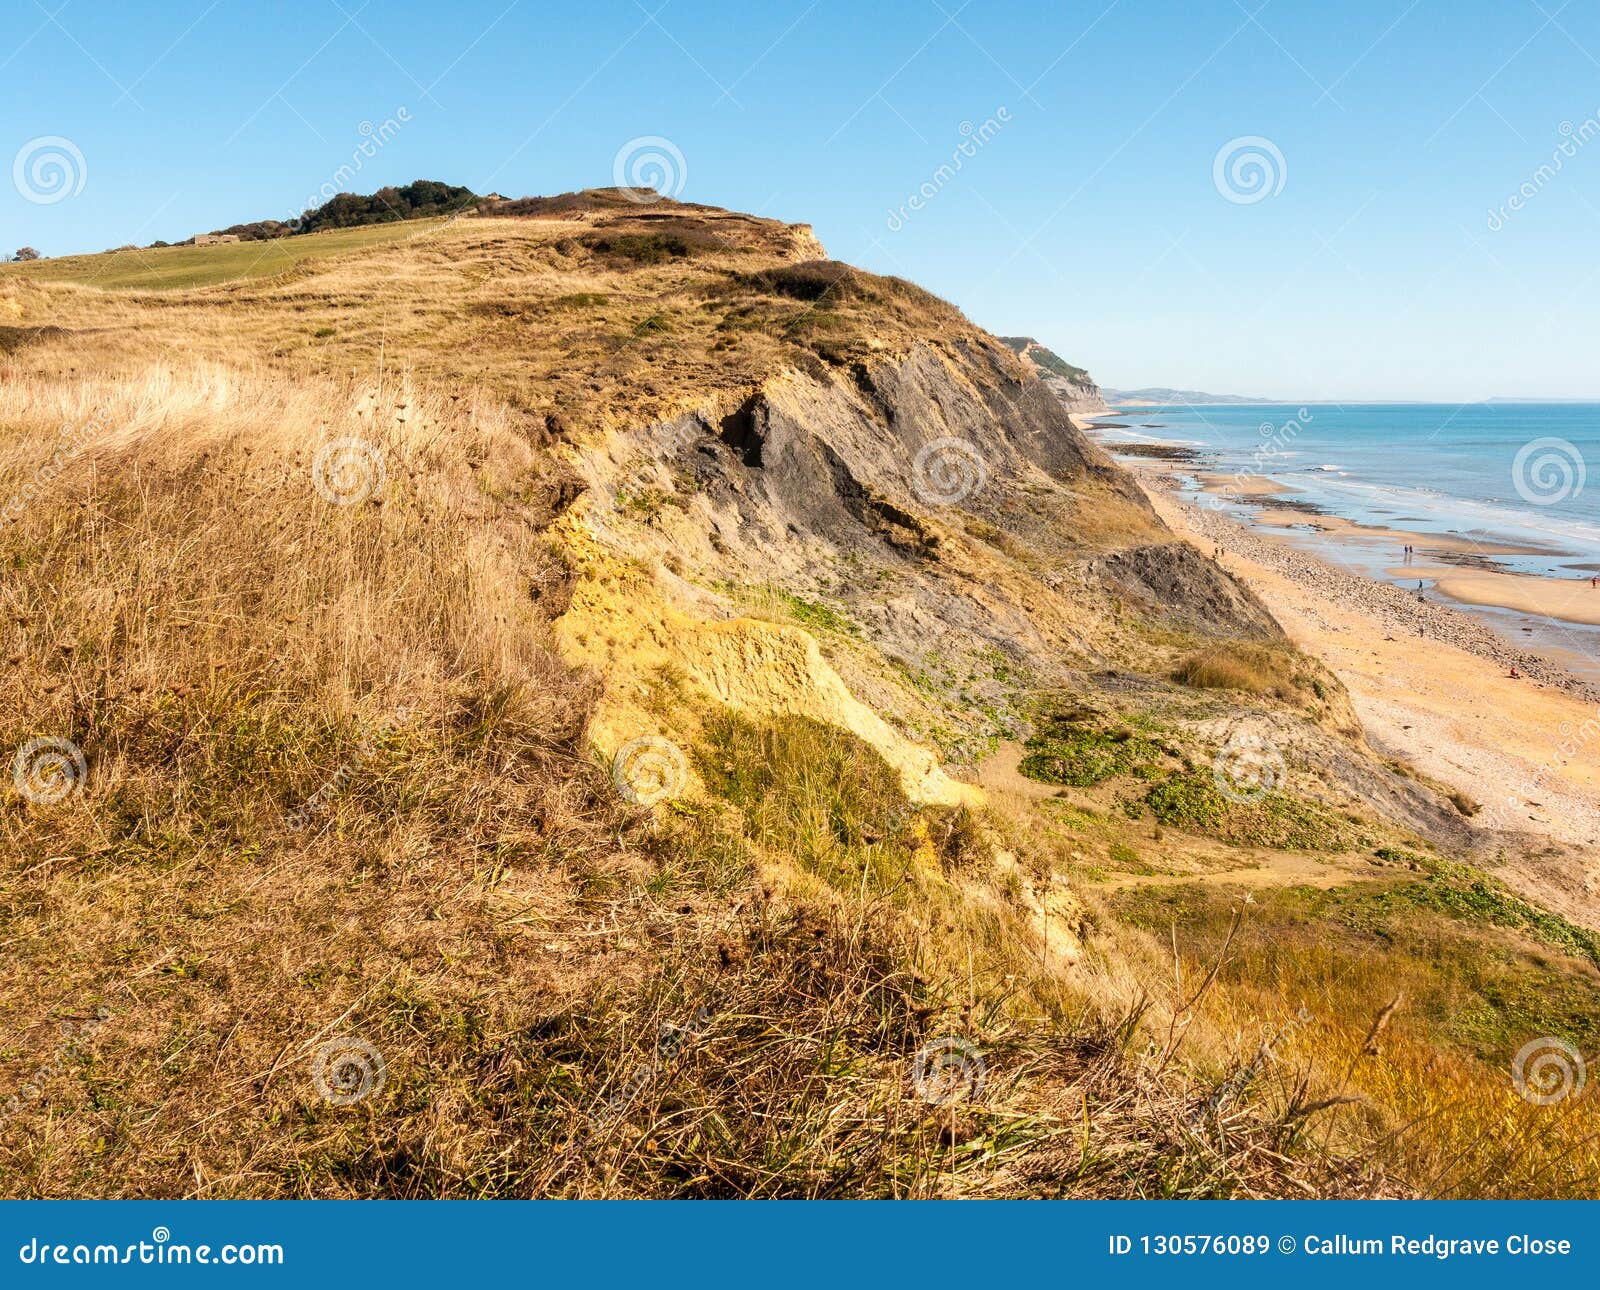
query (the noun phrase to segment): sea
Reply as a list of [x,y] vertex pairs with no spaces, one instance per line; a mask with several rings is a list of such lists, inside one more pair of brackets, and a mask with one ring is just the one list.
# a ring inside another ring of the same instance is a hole
[[[1172,444],[1195,450],[1185,485],[1198,494],[1200,473],[1269,478],[1289,491],[1265,503],[1304,511],[1308,522],[1288,532],[1320,555],[1372,577],[1412,587],[1394,541],[1336,541],[1318,533],[1310,522],[1319,511],[1365,525],[1414,533],[1420,549],[1431,535],[1446,535],[1496,550],[1469,550],[1452,561],[1507,572],[1573,579],[1600,576],[1600,404],[1491,401],[1468,404],[1376,403],[1253,404],[1119,408],[1096,437],[1113,453],[1130,444]],[[1478,614],[1509,638],[1579,654],[1581,672],[1600,676],[1600,630],[1496,609],[1460,606]],[[1236,498],[1221,504],[1245,518],[1256,508]]]

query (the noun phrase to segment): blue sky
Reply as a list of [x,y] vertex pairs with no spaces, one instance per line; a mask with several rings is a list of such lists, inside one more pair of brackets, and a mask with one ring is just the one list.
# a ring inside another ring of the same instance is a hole
[[[618,151],[642,136],[670,140],[680,197],[813,224],[832,256],[919,281],[998,333],[1031,333],[1112,385],[1159,384],[1297,398],[1599,397],[1600,7],[1587,0],[1107,0],[1032,6],[972,0],[770,0],[766,3],[338,0],[10,1],[0,45],[0,161],[13,160],[12,183],[0,182],[0,244],[63,254],[186,235],[244,219],[287,216],[356,154],[364,127],[407,116],[349,186],[362,191],[423,176],[518,196],[610,184]],[[41,139],[70,140],[68,195],[47,203],[26,198]],[[1228,159],[1242,150],[1266,158],[1265,190],[1229,178]]]

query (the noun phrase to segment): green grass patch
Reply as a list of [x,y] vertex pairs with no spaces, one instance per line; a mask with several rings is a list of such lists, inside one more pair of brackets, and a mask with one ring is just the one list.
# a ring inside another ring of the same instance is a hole
[[903,884],[918,848],[931,839],[943,868],[966,868],[979,852],[975,821],[967,811],[912,807],[904,795],[897,775],[871,747],[852,734],[807,718],[792,715],[757,722],[724,710],[708,717],[695,753],[696,768],[710,793],[735,809],[745,837],[759,847],[790,858],[843,892],[886,891]]
[[[1225,984],[1278,994],[1286,1011],[1304,1002],[1318,1016],[1354,1009],[1371,1013],[1398,993],[1403,996],[1402,1018],[1436,1040],[1504,1069],[1512,1054],[1533,1035],[1561,1035],[1587,1053],[1600,1048],[1600,998],[1586,952],[1544,953],[1530,942],[1539,936],[1528,924],[1517,928],[1491,917],[1487,910],[1410,899],[1399,890],[1364,883],[1328,890],[1307,887],[1259,888],[1219,973]],[[1199,883],[1126,889],[1106,895],[1107,908],[1117,920],[1169,939],[1175,927],[1187,959],[1208,964],[1218,957],[1238,906],[1238,891]]]
[[1374,905],[1385,911],[1391,908],[1427,909],[1465,923],[1475,923],[1516,930],[1563,953],[1588,960],[1600,967],[1600,937],[1556,914],[1543,911],[1510,892],[1501,883],[1457,862],[1418,857],[1429,874],[1425,880],[1398,885],[1373,898]]
[[417,220],[344,229],[293,237],[215,245],[131,249],[0,266],[0,282],[9,276],[63,282],[107,289],[168,290],[202,287],[233,281],[266,277],[308,262],[398,241],[423,232],[440,220]]
[[776,593],[788,612],[795,620],[809,629],[826,631],[846,635],[859,635],[859,628],[850,619],[826,604],[809,600],[778,589]]
[[1188,771],[1166,777],[1151,787],[1142,799],[1130,798],[1125,801],[1129,814],[1137,817],[1146,806],[1161,825],[1193,834],[1215,837],[1234,844],[1289,850],[1346,850],[1351,844],[1349,823],[1317,802],[1272,790],[1245,801],[1237,801],[1220,791],[1209,771]]
[[1071,713],[1048,716],[1028,743],[1019,768],[1021,773],[1040,782],[1077,787],[1090,787],[1122,775],[1146,776],[1157,774],[1166,749],[1145,735],[1127,727],[1108,727],[1087,723]]

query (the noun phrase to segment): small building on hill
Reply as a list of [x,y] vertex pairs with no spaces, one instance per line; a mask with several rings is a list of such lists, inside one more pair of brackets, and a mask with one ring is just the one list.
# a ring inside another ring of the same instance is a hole
[[193,240],[194,246],[200,246],[230,243],[236,243],[240,240],[237,234],[196,234]]

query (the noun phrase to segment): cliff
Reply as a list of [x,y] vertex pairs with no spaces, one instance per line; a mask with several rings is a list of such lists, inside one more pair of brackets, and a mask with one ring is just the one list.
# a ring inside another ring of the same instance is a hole
[[1002,337],[1003,342],[1033,367],[1039,378],[1059,399],[1069,412],[1084,415],[1104,414],[1110,411],[1099,388],[1085,370],[1069,363],[1030,337]]
[[[1165,527],[1131,477],[1074,428],[1070,412],[1099,410],[1092,381],[1032,341],[1001,342],[916,285],[827,260],[810,227],[606,190],[506,202],[469,217],[340,231],[252,246],[171,248],[0,269],[4,424],[9,657],[0,717],[24,764],[1,813],[13,1087],[43,1069],[48,1095],[11,1108],[0,1173],[15,1193],[320,1195],[690,1196],[1394,1194],[1436,1160],[1505,1140],[1533,1163],[1568,1159],[1573,1143],[1516,1117],[1453,1034],[1399,1026],[1393,1067],[1367,1057],[1377,984],[1402,978],[1442,1016],[1459,1010],[1448,920],[1494,892],[1466,863],[1500,845],[1433,784],[1367,748],[1339,681],[1295,648],[1249,588]],[[1582,970],[1580,930],[1503,904],[1497,967],[1527,1000]],[[1236,1036],[1314,999],[1304,1079],[1268,1089]],[[1442,1090],[1491,1127],[1448,1150],[1389,1131]],[[1361,1080],[1368,1105],[1316,1145],[1300,1130]],[[58,1008],[96,1019],[77,1062],[52,1057]],[[1239,936],[1241,888],[1266,907],[1269,933]]]

